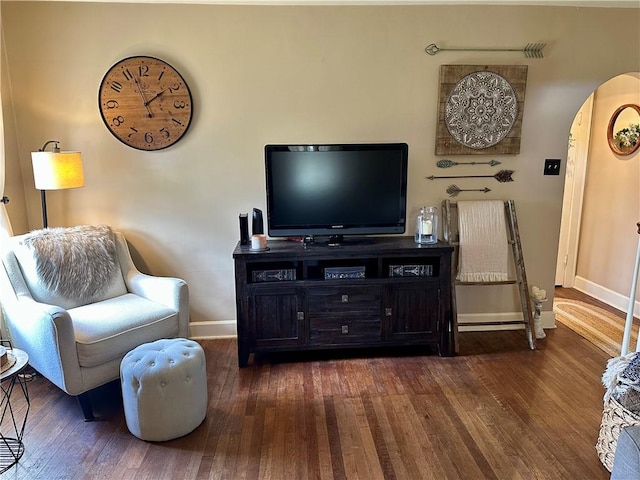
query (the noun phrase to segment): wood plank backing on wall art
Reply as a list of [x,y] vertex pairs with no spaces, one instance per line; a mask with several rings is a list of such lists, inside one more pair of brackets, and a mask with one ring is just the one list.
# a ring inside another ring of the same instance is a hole
[[518,154],[520,149],[521,132],[528,66],[518,65],[442,65],[440,69],[439,109],[436,136],[435,155],[481,155]]

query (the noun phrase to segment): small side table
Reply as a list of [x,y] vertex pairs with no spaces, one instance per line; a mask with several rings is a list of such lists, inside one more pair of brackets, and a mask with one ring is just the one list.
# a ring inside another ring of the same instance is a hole
[[[5,425],[5,418],[10,428],[3,428],[0,432],[0,475],[17,463],[24,453],[23,437],[30,405],[26,379],[20,374],[28,364],[28,356],[26,352],[13,348],[8,351],[16,358],[15,364],[0,374],[0,425]],[[16,394],[22,393],[26,403],[26,407],[23,412],[15,411],[12,405],[12,395],[17,385],[18,387]]]

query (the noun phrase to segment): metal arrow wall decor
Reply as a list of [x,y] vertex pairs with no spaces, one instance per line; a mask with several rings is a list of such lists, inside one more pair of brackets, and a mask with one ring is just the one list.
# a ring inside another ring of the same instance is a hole
[[471,51],[494,52],[523,52],[526,58],[543,58],[543,50],[547,43],[537,42],[539,43],[529,43],[523,48],[517,49],[519,48],[442,48],[433,43],[425,47],[425,52],[430,55],[433,56],[442,51],[463,51],[467,52]]
[[471,175],[449,176],[433,176],[425,177],[430,180],[439,179],[466,178],[495,178],[498,182],[503,183],[510,182],[514,181],[511,175],[515,172],[512,170],[501,170],[494,175]]
[[451,197],[457,197],[459,193],[464,192],[469,192],[473,191],[478,192],[482,192],[487,193],[491,191],[490,189],[486,187],[482,189],[462,189],[456,185],[454,184],[453,184],[448,187],[447,187],[446,191],[449,195]]
[[446,159],[438,160],[436,164],[438,168],[448,168],[453,166],[462,165],[485,165],[496,166],[501,164],[501,162],[494,160],[483,162],[471,161],[473,162],[458,162]]

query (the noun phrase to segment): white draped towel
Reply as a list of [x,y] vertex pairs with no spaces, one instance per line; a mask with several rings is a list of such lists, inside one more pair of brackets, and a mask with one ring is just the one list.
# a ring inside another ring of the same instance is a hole
[[505,215],[504,201],[494,200],[496,201],[458,201],[459,245],[459,263],[457,279],[462,282],[496,282],[508,280],[508,242]]

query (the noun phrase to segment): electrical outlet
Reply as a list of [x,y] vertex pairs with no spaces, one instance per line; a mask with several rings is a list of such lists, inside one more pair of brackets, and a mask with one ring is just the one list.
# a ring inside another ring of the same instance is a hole
[[561,160],[559,159],[545,159],[544,170],[544,175],[559,175],[560,171],[560,164]]

